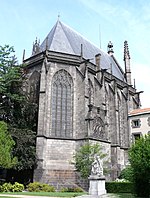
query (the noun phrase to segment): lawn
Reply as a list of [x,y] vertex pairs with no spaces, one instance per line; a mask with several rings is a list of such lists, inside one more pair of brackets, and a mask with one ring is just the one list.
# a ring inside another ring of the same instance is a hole
[[0,198],[17,198],[19,197],[15,197],[13,196],[14,197],[8,196],[0,196]]
[[[87,193],[83,193],[69,192],[62,192],[64,193],[60,192],[6,192],[4,193],[0,193],[0,195],[4,194],[10,195],[9,197],[7,195],[7,197],[4,195],[5,196],[0,196],[0,198],[7,198],[12,198],[11,195],[16,195],[20,195],[21,198],[21,195],[34,196],[40,196],[55,197],[70,197],[68,198],[84,195],[88,194]],[[134,195],[133,195],[129,193],[121,193],[117,194],[113,193],[110,193],[108,194],[110,198],[112,197],[113,198],[135,198]],[[12,197],[15,198],[17,197]]]
[[[134,198],[135,196],[129,193],[119,193],[121,194],[116,194],[116,198]],[[115,195],[114,193],[113,195]]]
[[117,194],[113,193],[111,193],[109,194],[110,198],[112,197],[113,198],[144,198],[142,197],[137,197],[132,194],[128,193],[121,193]]
[[[4,196],[0,196],[0,198],[12,198],[11,195],[23,195],[38,196],[56,197],[74,197],[84,195],[87,193],[83,193],[69,192],[62,192],[64,193],[60,192],[6,192],[4,193],[0,193],[1,195],[4,194],[10,195],[9,197],[7,196],[8,197]],[[112,193],[108,195],[111,197],[109,198],[113,197],[111,198],[133,198],[135,197],[131,194],[127,193],[123,193],[117,194]]]
[[[85,193],[69,192],[62,192],[64,193],[60,192],[2,192],[4,193],[0,193],[1,194],[9,194],[11,198],[11,195],[25,195],[38,196],[42,196],[57,197],[72,197],[79,196],[87,194]],[[1,195],[0,198],[2,197]]]

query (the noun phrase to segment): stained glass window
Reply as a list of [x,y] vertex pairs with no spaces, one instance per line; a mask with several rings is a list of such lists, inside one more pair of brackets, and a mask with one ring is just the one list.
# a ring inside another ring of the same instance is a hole
[[72,137],[72,132],[73,128],[72,124],[73,114],[73,95],[72,91],[73,87],[73,83],[72,78],[68,72],[64,70],[59,70],[54,76],[52,82],[52,103],[51,107],[52,113],[52,122],[51,135],[57,137]]

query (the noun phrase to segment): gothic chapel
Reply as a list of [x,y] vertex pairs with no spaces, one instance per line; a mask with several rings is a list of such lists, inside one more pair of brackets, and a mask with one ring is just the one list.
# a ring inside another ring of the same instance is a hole
[[34,180],[55,185],[79,184],[79,179],[74,166],[71,162],[77,149],[86,142],[97,143],[101,145],[105,153],[107,153],[110,163],[111,171],[110,176],[112,180],[116,178],[123,167],[127,164],[128,160],[127,152],[130,145],[130,137],[128,123],[128,111],[135,109],[140,107],[139,93],[131,83],[130,56],[127,41],[124,42],[124,55],[125,73],[118,63],[113,53],[113,46],[111,42],[108,43],[108,52],[106,53],[102,50],[98,48],[88,41],[78,33],[60,21],[59,19],[41,44],[36,41],[33,45],[32,57],[24,60],[26,65],[30,92],[38,103],[39,107],[38,114],[38,125],[36,149],[38,160],[38,165],[34,172]]

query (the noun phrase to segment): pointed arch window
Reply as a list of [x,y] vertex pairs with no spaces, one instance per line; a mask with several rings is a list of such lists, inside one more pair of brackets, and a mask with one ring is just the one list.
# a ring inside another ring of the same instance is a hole
[[54,76],[52,82],[52,102],[51,104],[52,116],[51,135],[57,137],[72,137],[73,132],[73,125],[72,121],[73,117],[73,83],[72,78],[68,72],[64,70],[59,70]]

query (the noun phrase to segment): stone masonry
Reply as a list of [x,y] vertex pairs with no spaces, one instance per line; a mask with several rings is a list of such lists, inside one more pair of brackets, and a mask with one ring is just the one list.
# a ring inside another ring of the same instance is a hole
[[[59,188],[62,186],[76,185],[80,184],[74,165],[72,163],[74,154],[78,148],[86,142],[97,143],[101,145],[104,151],[108,156],[111,172],[107,179],[113,179],[117,178],[120,171],[128,163],[127,152],[130,145],[130,139],[127,116],[130,109],[139,108],[140,101],[136,100],[137,96],[136,90],[131,84],[131,75],[128,68],[126,78],[125,75],[112,54],[101,52],[96,54],[93,52],[92,62],[88,59],[84,57],[84,50],[79,46],[81,54],[74,54],[70,46],[77,46],[77,41],[73,43],[73,39],[77,38],[74,32],[64,25],[58,22],[53,30],[49,34],[53,36],[53,40],[48,37],[41,46],[35,43],[32,57],[23,61],[27,64],[26,69],[28,74],[29,90],[31,89],[38,97],[39,110],[37,140],[36,147],[38,159],[38,166],[34,173],[34,180],[55,185]],[[62,34],[70,34],[67,40],[72,40],[69,44],[65,44],[65,38],[61,41]],[[126,68],[130,57],[125,54]],[[55,37],[56,31],[60,34],[60,40]],[[128,46],[125,42],[125,53],[128,52]],[[91,44],[91,49],[87,47],[87,53],[94,48]],[[55,39],[58,46],[54,46]],[[109,60],[110,64],[106,65]],[[60,48],[63,42],[62,48]],[[40,86],[34,86],[38,84]]]

